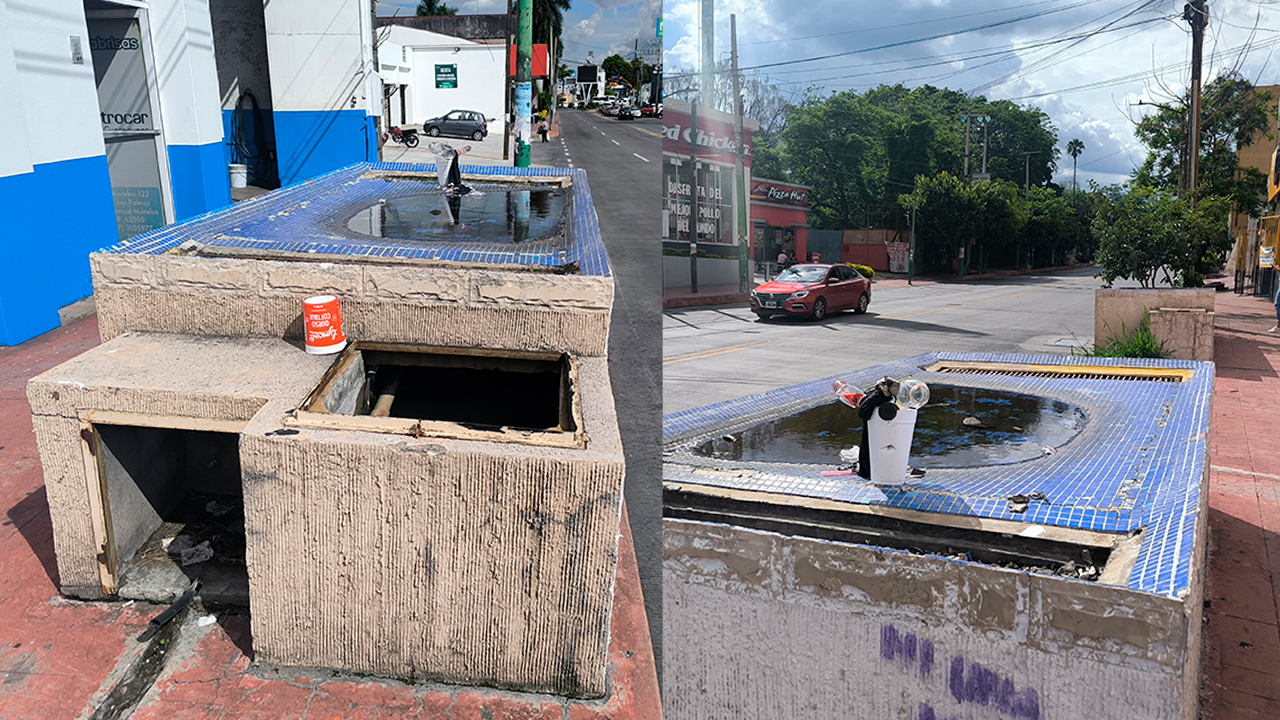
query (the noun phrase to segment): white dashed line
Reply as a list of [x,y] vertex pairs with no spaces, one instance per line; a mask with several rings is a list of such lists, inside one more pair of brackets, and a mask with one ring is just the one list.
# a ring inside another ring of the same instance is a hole
[[637,153],[633,153],[634,156],[647,163],[650,162],[648,159],[642,156]]
[[607,135],[604,131],[600,131],[600,134],[603,136]]
[[611,139],[611,143],[612,142],[616,145],[620,146],[620,143],[614,139]]

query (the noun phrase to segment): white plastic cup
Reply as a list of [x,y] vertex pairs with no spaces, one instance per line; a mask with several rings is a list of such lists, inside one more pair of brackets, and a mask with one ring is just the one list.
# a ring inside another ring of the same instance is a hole
[[247,165],[243,164],[229,164],[228,169],[229,167],[230,184],[232,188],[245,188],[247,185]]
[[879,485],[895,485],[902,484],[906,478],[910,452],[918,411],[899,407],[898,413],[893,420],[883,420],[876,411],[867,423],[868,444],[872,483]]

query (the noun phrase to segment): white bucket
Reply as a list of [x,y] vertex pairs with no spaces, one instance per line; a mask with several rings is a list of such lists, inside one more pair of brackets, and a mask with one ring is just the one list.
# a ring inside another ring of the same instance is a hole
[[232,188],[245,188],[247,184],[247,165],[243,164],[229,164],[230,184]]
[[896,417],[890,421],[882,420],[877,411],[867,423],[868,444],[872,483],[879,485],[898,485],[903,483],[906,478],[910,452],[918,411],[905,409],[899,407]]

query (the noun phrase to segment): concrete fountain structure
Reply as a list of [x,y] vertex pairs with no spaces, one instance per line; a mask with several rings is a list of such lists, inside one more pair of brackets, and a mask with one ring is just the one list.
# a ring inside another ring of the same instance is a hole
[[[1202,611],[1205,580],[1207,456],[1213,364],[1200,362],[931,353],[844,375],[666,416],[664,632],[681,640],[666,648],[666,712],[682,718],[911,718],[1187,718],[1198,718]],[[1041,398],[1073,427],[1027,457],[1011,453],[1007,461],[930,465],[926,456],[911,459],[929,469],[923,478],[878,486],[839,471],[836,452],[824,463],[743,447],[757,440],[775,442],[797,418],[835,402],[831,383],[838,378],[866,389],[885,376],[921,378],[936,390],[948,386]]]
[[[44,470],[63,594],[77,598],[132,597],[168,602],[196,577],[205,581],[206,602],[249,603],[255,659],[269,663],[589,697],[603,695],[624,466],[605,358],[613,284],[585,174],[575,170],[462,167],[475,201],[490,204],[482,223],[438,194],[432,166],[361,164],[140,237],[90,257],[103,344],[31,380],[27,387]],[[215,520],[214,548],[238,533],[243,560],[180,566],[166,552],[186,496],[244,509]],[[312,356],[302,350],[302,299],[321,293],[339,296],[350,346],[338,356]],[[371,416],[368,407],[380,396],[395,397],[388,417]],[[425,216],[443,214],[457,223],[431,223]]]

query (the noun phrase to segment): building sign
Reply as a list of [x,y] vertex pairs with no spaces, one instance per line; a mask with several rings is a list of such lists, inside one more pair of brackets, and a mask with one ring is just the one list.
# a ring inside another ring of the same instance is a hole
[[908,243],[886,243],[888,253],[889,271],[893,273],[907,273],[909,265],[910,252]]
[[[735,141],[735,130],[732,124],[709,119],[700,115],[697,124],[697,157],[731,164],[735,162],[737,145]],[[689,156],[692,139],[691,119],[690,115],[666,108],[663,115],[664,131],[663,151],[665,154]],[[744,128],[744,165],[751,167],[751,131]]]
[[149,91],[139,23],[133,19],[96,20],[91,30],[89,44],[97,85],[103,134],[146,132],[154,131],[156,127]]
[[752,202],[759,202],[794,206],[799,207],[807,207],[807,197],[808,189],[802,186],[788,184],[767,180],[753,180],[750,196]]
[[[673,241],[689,241],[690,227],[696,227],[697,243],[733,244],[733,175],[732,168],[708,163],[699,163],[696,184],[691,182],[689,160],[669,156],[664,163],[664,204],[667,210],[668,226],[665,230],[665,239]],[[693,216],[693,194],[697,194],[697,214]]]
[[437,89],[455,89],[458,87],[457,78],[457,64],[435,64],[435,85]]

